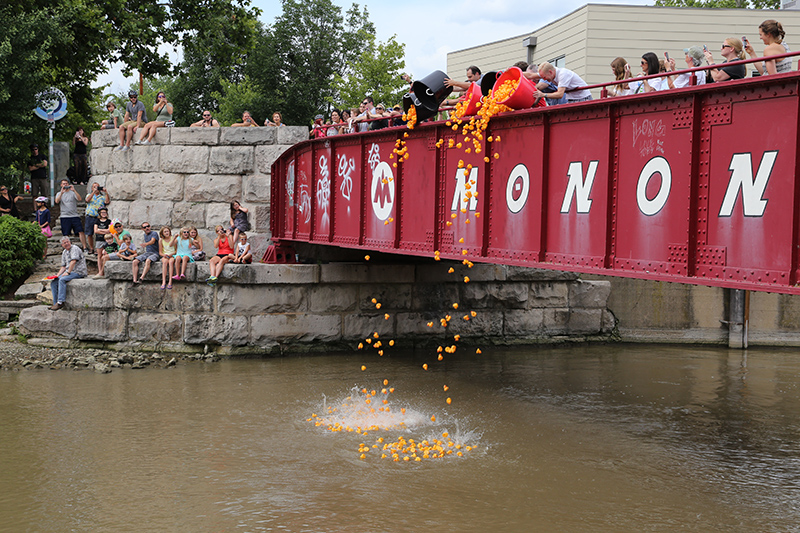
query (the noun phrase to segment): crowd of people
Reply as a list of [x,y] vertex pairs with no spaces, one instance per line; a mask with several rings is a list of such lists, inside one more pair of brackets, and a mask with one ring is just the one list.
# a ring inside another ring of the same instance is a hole
[[[248,218],[248,209],[237,200],[230,204],[231,213],[228,226],[216,225],[213,244],[218,253],[207,259],[203,241],[196,226],[185,226],[174,232],[171,227],[165,225],[156,232],[149,222],[142,223],[142,242],[135,244],[132,236],[119,219],[109,217],[110,194],[95,182],[86,199],[87,208],[84,225],[74,208],[81,196],[67,179],[61,181],[61,190],[55,200],[61,204],[62,257],[60,270],[50,281],[53,300],[52,311],[63,308],[66,295],[66,284],[73,279],[87,277],[86,257],[96,255],[98,272],[95,278],[105,278],[105,269],[109,261],[130,261],[133,285],[139,286],[155,262],[161,264],[161,290],[173,289],[173,283],[186,279],[187,266],[191,263],[209,260],[209,276],[205,282],[214,287],[226,263],[252,264],[253,256],[247,233],[251,228]],[[36,198],[36,223],[47,236],[52,235],[50,215],[46,196]],[[73,233],[80,238],[81,246],[72,243],[70,237]],[[7,190],[3,186],[0,190],[0,199]]]

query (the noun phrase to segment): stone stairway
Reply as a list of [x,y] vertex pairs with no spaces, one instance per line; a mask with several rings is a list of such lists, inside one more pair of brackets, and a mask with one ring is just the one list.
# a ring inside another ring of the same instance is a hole
[[[18,314],[22,309],[43,303],[52,305],[52,296],[50,292],[50,281],[43,278],[57,274],[60,267],[62,248],[60,244],[60,232],[48,238],[47,249],[47,256],[35,266],[34,271],[18,289],[15,293],[15,301],[0,301],[0,320],[7,320],[11,317]],[[94,256],[90,255],[87,258],[87,269],[90,276],[97,273],[97,264]],[[80,245],[79,239],[72,237],[73,243]]]

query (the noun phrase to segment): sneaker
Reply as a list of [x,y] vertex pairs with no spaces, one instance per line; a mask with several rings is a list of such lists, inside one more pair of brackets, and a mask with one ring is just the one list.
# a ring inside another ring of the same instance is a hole
[[114,152],[122,151],[125,148],[122,146],[117,146],[116,148],[115,146]]
[[130,149],[130,147],[129,146],[125,146],[121,148],[121,151],[126,151]]
[[142,141],[138,144],[145,145],[149,145],[153,144],[148,140],[145,140],[143,141]]
[[142,141],[141,140],[137,140],[133,143],[136,145],[141,145],[142,143]]

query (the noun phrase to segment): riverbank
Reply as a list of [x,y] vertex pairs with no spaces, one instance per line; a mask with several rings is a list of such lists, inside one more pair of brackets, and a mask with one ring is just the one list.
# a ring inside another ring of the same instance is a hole
[[106,373],[119,369],[168,368],[182,363],[197,362],[211,363],[219,361],[219,357],[213,354],[163,354],[156,352],[143,353],[139,352],[117,352],[98,349],[72,348],[52,348],[30,345],[20,341],[16,335],[0,335],[0,371],[41,370],[82,370]]

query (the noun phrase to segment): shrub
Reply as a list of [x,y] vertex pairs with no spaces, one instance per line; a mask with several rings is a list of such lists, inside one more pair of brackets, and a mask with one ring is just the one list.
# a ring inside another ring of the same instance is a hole
[[37,260],[41,258],[46,242],[46,238],[41,232],[38,225],[23,221],[11,216],[1,216],[0,221],[0,294],[4,294],[15,281],[31,272]]

